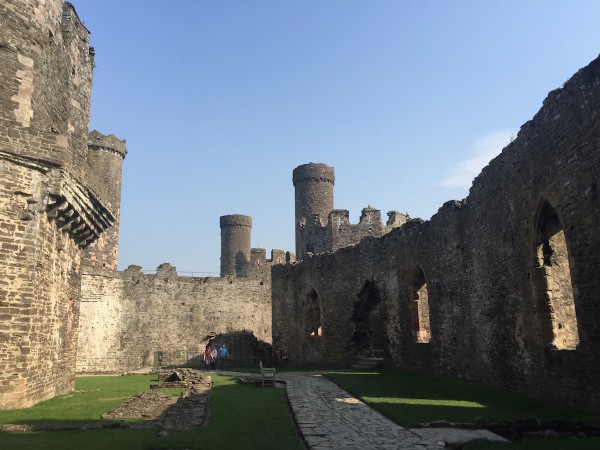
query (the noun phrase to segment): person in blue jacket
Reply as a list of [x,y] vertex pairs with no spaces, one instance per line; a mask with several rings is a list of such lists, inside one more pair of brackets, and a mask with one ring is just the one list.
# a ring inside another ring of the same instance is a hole
[[220,366],[220,370],[225,370],[225,360],[229,358],[229,355],[228,350],[225,343],[223,343],[221,348],[218,353],[219,355]]

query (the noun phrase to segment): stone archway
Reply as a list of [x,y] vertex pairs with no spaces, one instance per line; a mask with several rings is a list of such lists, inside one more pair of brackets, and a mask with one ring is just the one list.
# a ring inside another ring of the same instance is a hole
[[545,345],[551,345],[558,349],[565,350],[574,350],[579,342],[579,334],[576,310],[576,298],[573,290],[568,248],[567,242],[562,221],[556,211],[547,200],[543,200],[537,214],[536,232],[534,240],[534,261],[533,266],[534,293],[539,319],[541,324],[542,340]]
[[416,343],[429,343],[431,339],[430,317],[429,298],[428,290],[424,272],[420,265],[417,265],[413,273],[410,296],[411,302],[410,306],[411,312],[413,338]]

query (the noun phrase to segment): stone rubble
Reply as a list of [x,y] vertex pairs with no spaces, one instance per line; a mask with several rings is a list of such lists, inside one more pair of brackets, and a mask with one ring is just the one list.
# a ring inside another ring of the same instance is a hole
[[103,415],[103,419],[140,418],[154,421],[161,429],[160,435],[169,434],[173,432],[186,431],[199,427],[207,425],[210,420],[211,386],[212,382],[210,377],[197,370],[186,368],[159,372],[158,377],[162,384],[151,385],[151,389],[186,388],[181,398],[153,392],[138,394],[128,400],[115,409]]

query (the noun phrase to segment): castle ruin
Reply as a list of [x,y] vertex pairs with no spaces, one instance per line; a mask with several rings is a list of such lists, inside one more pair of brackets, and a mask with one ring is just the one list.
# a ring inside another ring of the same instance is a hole
[[[325,227],[318,218],[332,207],[333,170],[323,165],[305,165],[295,170],[297,258],[303,263],[272,267],[273,349],[283,363],[302,366],[349,367],[355,355],[384,354],[387,366],[415,372],[440,374],[515,391],[561,404],[600,411],[600,334],[597,327],[600,322],[600,203],[598,195],[600,168],[600,57],[578,72],[559,89],[551,92],[534,118],[522,126],[518,136],[475,179],[466,200],[446,202],[430,220],[412,219],[384,234],[365,236],[358,245],[335,249],[335,238],[313,232],[309,224],[312,216],[317,230],[337,228],[333,209]],[[312,187],[298,189],[298,181],[307,179]]]
[[295,168],[292,179],[295,190],[295,254],[274,249],[269,260],[264,249],[251,247],[251,217],[237,214],[221,217],[221,277],[181,277],[170,264],[160,265],[155,274],[144,274],[138,265],[117,272],[121,170],[126,151],[125,141],[89,130],[89,111],[94,55],[88,32],[69,2],[14,0],[0,4],[0,203],[0,408],[24,407],[73,389],[75,372],[124,372],[153,364],[153,353],[173,349],[196,351],[204,337],[245,331],[272,348],[280,363],[318,367],[349,367],[355,354],[382,352],[387,366],[404,370],[445,375],[512,390],[563,404],[600,412],[599,345],[600,202],[597,191],[600,174],[600,59],[596,59],[549,95],[535,117],[521,127],[518,137],[477,176],[466,200],[446,202],[428,222],[392,210],[385,225],[378,209],[364,208],[358,224],[350,224],[348,211],[333,208],[334,168],[313,162]]

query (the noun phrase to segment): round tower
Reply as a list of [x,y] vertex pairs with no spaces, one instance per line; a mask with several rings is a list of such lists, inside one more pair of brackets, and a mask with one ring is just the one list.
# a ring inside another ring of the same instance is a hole
[[327,222],[328,216],[333,209],[334,168],[322,163],[309,163],[296,167],[293,172],[293,184],[295,188],[295,222],[296,256],[298,260],[303,259],[304,254],[314,248],[307,230],[310,222],[315,222],[318,217],[323,227]]
[[234,215],[220,216],[221,240],[221,262],[220,271],[222,276],[242,274],[244,270],[244,265],[249,263],[251,255],[251,238],[252,218],[248,216],[236,214]]
[[88,134],[88,165],[92,171],[98,175],[98,181],[93,188],[100,197],[107,202],[108,207],[115,217],[115,223],[103,232],[98,239],[87,247],[84,252],[84,259],[89,266],[102,267],[116,270],[118,261],[118,249],[121,191],[122,171],[123,161],[127,153],[125,140],[121,140],[112,135],[104,135],[94,130]]

